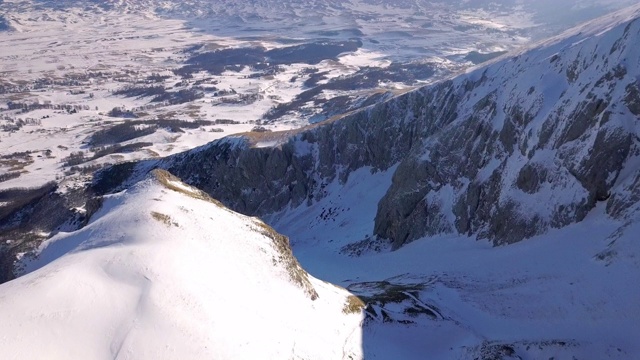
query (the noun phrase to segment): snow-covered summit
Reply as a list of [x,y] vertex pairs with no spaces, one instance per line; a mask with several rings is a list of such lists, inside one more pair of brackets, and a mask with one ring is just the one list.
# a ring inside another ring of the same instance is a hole
[[259,220],[234,213],[195,189],[183,184],[166,172],[156,171],[152,177],[126,191],[109,196],[90,224],[79,232],[58,234],[40,247],[33,258],[23,259],[25,276],[0,286],[0,348],[5,359],[133,359],[220,359],[293,358],[336,359],[348,356],[359,357],[361,304],[345,290],[310,277],[292,256],[287,239]]

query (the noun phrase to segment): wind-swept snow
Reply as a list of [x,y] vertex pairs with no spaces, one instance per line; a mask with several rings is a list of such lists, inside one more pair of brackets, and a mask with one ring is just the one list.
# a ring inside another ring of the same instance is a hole
[[[0,286],[0,347],[4,359],[197,359],[280,359],[291,358],[336,359],[348,356],[360,357],[360,311],[347,312],[348,292],[308,276],[300,269],[292,273],[290,256],[270,228],[258,220],[237,214],[204,197],[196,196],[199,192],[184,185],[150,179],[124,192],[109,196],[91,224],[76,233],[61,233],[42,245],[34,259],[24,261],[26,275]],[[301,284],[311,287],[314,297]]]

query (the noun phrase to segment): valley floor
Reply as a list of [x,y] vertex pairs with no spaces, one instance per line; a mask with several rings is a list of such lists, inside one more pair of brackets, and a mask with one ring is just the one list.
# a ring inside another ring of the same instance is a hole
[[315,277],[343,286],[369,303],[363,336],[363,348],[366,359],[442,359],[502,356],[526,359],[552,358],[559,359],[628,359],[640,353],[640,345],[635,341],[640,335],[640,288],[634,285],[640,280],[640,262],[634,236],[640,230],[608,219],[603,208],[597,208],[581,223],[510,246],[494,247],[488,242],[455,235],[418,240],[396,251],[366,252],[359,256],[345,255],[342,247],[355,242],[344,230],[347,225],[362,229],[373,229],[376,196],[389,180],[389,173],[374,175],[368,186],[355,186],[366,174],[357,174],[339,191],[329,191],[329,197],[295,215],[296,211],[274,221],[278,231],[291,236],[294,252],[304,268]]

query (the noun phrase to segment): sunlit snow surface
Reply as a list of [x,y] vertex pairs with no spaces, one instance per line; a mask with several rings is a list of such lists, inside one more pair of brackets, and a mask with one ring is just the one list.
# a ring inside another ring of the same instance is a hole
[[125,192],[110,196],[88,226],[74,233],[61,233],[42,245],[35,259],[23,259],[26,275],[0,286],[0,347],[3,359],[280,359],[294,357],[320,359],[339,359],[347,356],[360,357],[360,314],[344,312],[348,292],[318,279],[309,279],[319,296],[314,301],[295,283],[279,260],[280,253],[273,240],[263,234],[257,220],[234,213],[213,203],[188,196],[190,189],[186,184],[170,183],[181,192],[168,189],[154,180],[148,180]]

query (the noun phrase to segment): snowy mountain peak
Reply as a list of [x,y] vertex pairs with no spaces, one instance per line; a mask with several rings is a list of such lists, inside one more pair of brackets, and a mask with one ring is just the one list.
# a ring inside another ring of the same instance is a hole
[[87,358],[97,359],[116,358],[223,358],[244,359],[293,357],[335,359],[347,354],[358,357],[360,312],[352,309],[353,298],[344,290],[310,277],[292,256],[287,239],[259,220],[234,213],[196,189],[184,184],[166,172],[160,170],[127,191],[107,196],[101,210],[84,229],[73,233],[60,233],[42,245],[33,256],[22,260],[25,275],[0,287],[0,310],[4,335],[0,340],[4,358],[39,358],[45,353],[49,359]]

